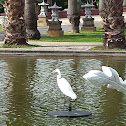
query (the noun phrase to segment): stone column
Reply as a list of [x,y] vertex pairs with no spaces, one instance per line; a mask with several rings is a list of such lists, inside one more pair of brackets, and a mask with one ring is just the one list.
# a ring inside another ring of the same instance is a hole
[[126,8],[126,0],[123,0],[123,6],[125,6]]
[[87,1],[87,4],[80,6],[85,8],[85,17],[83,19],[83,26],[81,28],[82,31],[96,31],[96,27],[94,25],[94,18],[92,18],[91,12],[91,8],[95,6],[91,4],[90,5]]
[[75,33],[79,33],[79,29],[80,19],[80,4],[81,0],[68,0],[68,18],[70,22],[72,25],[72,32]]
[[58,14],[58,9],[61,9],[61,7],[57,6],[56,3],[56,1],[53,6],[52,6],[48,8],[52,9],[52,16],[51,14],[52,18],[51,21],[48,22],[49,26],[49,28],[47,32],[47,36],[51,36],[60,37],[64,35],[64,31],[63,33],[61,26],[62,21],[59,21]]
[[43,2],[38,4],[40,7],[41,5],[40,15],[39,13],[38,18],[37,25],[40,26],[48,26],[48,17],[47,13],[48,7],[49,4],[46,4],[44,0],[43,1]]

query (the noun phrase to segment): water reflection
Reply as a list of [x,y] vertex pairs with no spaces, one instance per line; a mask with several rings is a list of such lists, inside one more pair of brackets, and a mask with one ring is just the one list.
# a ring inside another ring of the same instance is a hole
[[10,125],[20,125],[20,124],[24,126],[24,125],[31,126],[35,123],[32,122],[34,121],[32,117],[33,117],[34,113],[31,111],[32,107],[32,103],[33,99],[32,97],[33,95],[31,91],[31,87],[30,83],[34,74],[35,60],[34,60],[27,58],[15,58],[11,57],[11,58],[5,60],[8,65],[8,72],[10,75],[9,74],[8,88],[10,88],[8,94],[9,101],[8,106],[8,111],[6,124],[9,126]]
[[125,70],[126,66],[126,59],[125,61],[122,57],[121,60],[118,56],[118,58],[111,57],[113,58],[103,58],[102,61],[102,66],[105,65],[105,66],[109,66],[113,68],[118,71],[119,75],[124,79],[126,78],[126,68]]
[[[60,126],[58,125],[65,126],[71,125],[84,126],[96,126],[94,125],[103,126],[125,126],[126,120],[125,118],[126,114],[126,96],[119,92],[115,90],[111,89],[107,89],[106,86],[102,87],[98,87],[93,85],[89,82],[83,79],[82,76],[90,70],[95,69],[101,70],[102,65],[110,66],[118,71],[120,75],[126,79],[126,60],[119,58],[80,58],[76,57],[66,58],[67,57],[61,58],[57,58],[53,57],[49,58],[37,57],[25,57],[6,57],[5,58],[1,57],[0,62],[0,72],[1,70],[0,84],[1,88],[0,89],[0,107],[1,105],[0,111],[1,115],[0,116],[0,125],[3,126],[36,126]],[[56,79],[56,75],[51,73],[55,68],[59,68],[62,72],[62,76],[67,79],[72,86],[78,97],[76,101],[72,103],[74,109],[85,109],[91,111],[93,114],[93,116],[84,118],[57,118],[51,117],[47,115],[49,111],[56,110],[61,110],[64,108],[63,101],[64,96],[59,89],[57,85]]]
[[[123,114],[119,112],[122,111],[123,111],[122,108],[123,99],[124,95],[121,93],[115,90],[103,88],[103,91],[107,93],[105,94],[103,99],[104,103],[103,105],[104,111],[104,113],[103,111],[105,118],[106,116],[106,121],[103,123],[110,125],[120,125],[122,124],[122,120],[121,122],[117,117],[121,118],[121,114]],[[106,58],[101,60],[103,60],[102,66],[103,65],[109,66],[111,67],[118,71],[119,75],[125,79],[125,70],[126,60],[124,60],[116,58],[116,60],[113,56],[113,58],[109,59],[111,58],[106,59]],[[126,110],[123,107],[124,111]],[[109,121],[110,119],[111,121],[111,122]],[[115,121],[116,120],[118,121]]]

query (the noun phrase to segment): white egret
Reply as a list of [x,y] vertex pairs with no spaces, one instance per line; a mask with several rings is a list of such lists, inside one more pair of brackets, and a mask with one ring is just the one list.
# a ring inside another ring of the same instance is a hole
[[108,84],[107,87],[110,88],[115,89],[119,91],[124,93],[125,95],[126,93],[126,79],[124,82],[121,77],[120,78],[118,72],[114,69],[110,67],[104,66],[102,66],[102,71],[96,70],[92,70],[87,73],[82,77],[92,82],[93,83],[103,86],[102,85]]
[[[72,89],[71,85],[70,85],[66,79],[61,77],[61,73],[59,69],[56,69],[52,72],[57,72],[58,73],[57,76],[57,82],[58,86],[62,93],[74,100],[78,97],[77,96]],[[70,99],[69,110],[70,112],[71,110],[71,101]]]

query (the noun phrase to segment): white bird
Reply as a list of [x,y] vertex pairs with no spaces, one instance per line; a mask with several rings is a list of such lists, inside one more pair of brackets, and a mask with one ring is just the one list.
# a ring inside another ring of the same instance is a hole
[[87,73],[82,77],[90,81],[91,82],[96,84],[97,86],[97,84],[102,86],[103,85],[108,84],[107,87],[110,88],[115,89],[119,91],[124,93],[125,95],[126,93],[126,80],[123,81],[121,77],[120,78],[118,72],[114,69],[110,67],[104,66],[102,66],[102,71],[96,70],[92,70]]
[[[58,86],[62,93],[74,100],[78,97],[77,96],[72,89],[71,85],[70,85],[66,79],[61,77],[61,73],[59,69],[56,69],[52,72],[57,72],[58,73],[57,76],[57,82]],[[71,103],[70,101],[69,109],[71,112]]]

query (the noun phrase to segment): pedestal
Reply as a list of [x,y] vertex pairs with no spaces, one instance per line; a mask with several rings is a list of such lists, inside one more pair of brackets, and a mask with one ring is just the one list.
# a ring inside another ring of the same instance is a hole
[[96,31],[96,27],[94,25],[94,18],[83,18],[83,26],[81,28],[82,31]]
[[45,16],[43,15],[44,16],[40,15],[39,14],[38,19],[37,26],[48,26],[48,19],[46,15]]
[[80,117],[85,117],[90,116],[93,114],[91,112],[83,110],[78,110],[66,111],[62,111],[58,110],[56,111],[52,111],[48,113],[48,115],[56,117],[73,117],[71,118],[75,117],[73,118]]
[[64,35],[64,31],[62,31],[61,25],[62,21],[50,21],[48,22],[49,28],[47,32],[47,36],[53,36],[60,37]]

